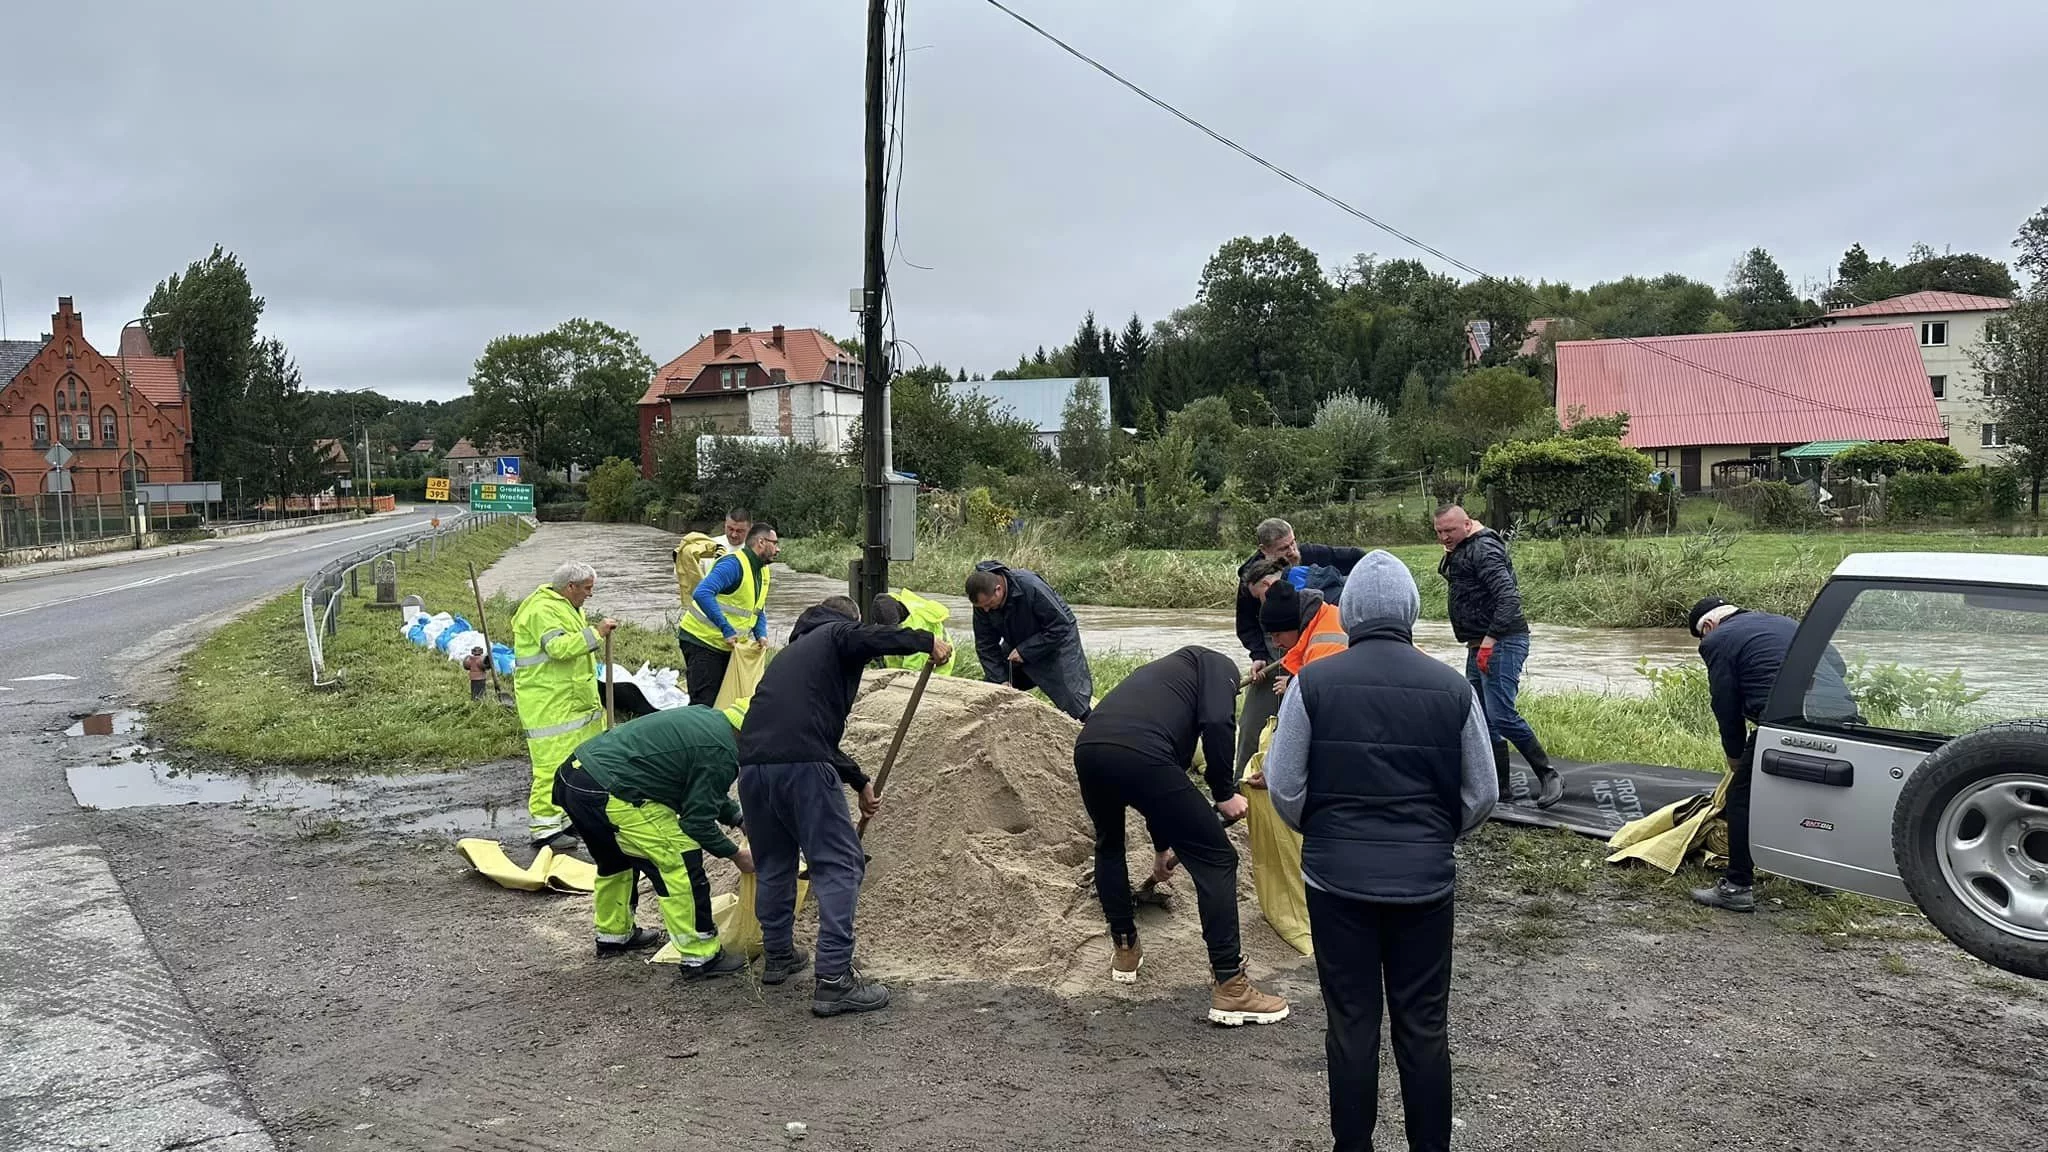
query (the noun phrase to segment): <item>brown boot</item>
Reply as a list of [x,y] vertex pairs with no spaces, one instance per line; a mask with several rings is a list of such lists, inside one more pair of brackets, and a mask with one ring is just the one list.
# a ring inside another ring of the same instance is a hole
[[1112,936],[1113,950],[1112,979],[1117,983],[1134,984],[1138,979],[1138,974],[1143,962],[1143,949],[1134,933],[1125,939]]
[[1207,1016],[1212,1023],[1229,1026],[1237,1026],[1245,1024],[1274,1024],[1286,1018],[1291,1010],[1282,997],[1261,992],[1251,985],[1241,968],[1230,980],[1215,983],[1212,990],[1212,1005]]

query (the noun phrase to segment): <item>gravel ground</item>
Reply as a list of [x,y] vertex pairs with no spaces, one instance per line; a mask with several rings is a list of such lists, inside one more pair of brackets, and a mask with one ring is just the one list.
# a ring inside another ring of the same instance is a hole
[[[786,1123],[807,1124],[806,1147],[824,1149],[1326,1148],[1321,1014],[1310,973],[1279,978],[1297,1013],[1278,1027],[1224,1031],[1202,1023],[1203,989],[1142,1001],[1104,993],[1072,1000],[995,984],[910,984],[882,1016],[817,1022],[805,1010],[808,981],[768,990],[746,980],[679,988],[668,970],[589,956],[588,900],[509,892],[465,874],[448,834],[406,833],[423,809],[444,811],[452,828],[485,821],[484,804],[519,790],[523,765],[501,764],[312,818],[223,806],[88,813],[146,930],[285,1146],[298,1149],[761,1148],[787,1146]],[[1692,911],[1674,882],[1594,866],[1592,842],[1493,827],[1465,850],[1453,1018],[1459,1149],[1570,1150],[1832,1149],[2011,1150],[2037,1145],[2048,1118],[2040,1045],[2048,1020],[2041,987],[1999,977],[1898,916],[1831,935],[1806,931],[1805,893],[1747,919]],[[1381,1139],[1398,1147],[1398,1107],[1388,1063]]]

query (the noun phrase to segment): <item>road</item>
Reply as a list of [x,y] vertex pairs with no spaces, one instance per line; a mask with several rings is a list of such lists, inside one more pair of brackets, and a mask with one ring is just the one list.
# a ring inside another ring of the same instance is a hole
[[435,510],[425,509],[361,521],[221,541],[199,549],[103,568],[18,577],[0,585],[0,869],[14,891],[0,910],[0,1033],[9,1036],[7,1060],[0,1061],[0,1147],[23,1152],[77,1148],[156,1149],[202,1145],[213,1152],[266,1152],[273,1147],[245,1096],[139,926],[104,855],[91,840],[64,780],[66,763],[90,754],[60,734],[77,714],[144,702],[166,684],[171,654],[241,610],[295,585],[329,559],[424,526]]

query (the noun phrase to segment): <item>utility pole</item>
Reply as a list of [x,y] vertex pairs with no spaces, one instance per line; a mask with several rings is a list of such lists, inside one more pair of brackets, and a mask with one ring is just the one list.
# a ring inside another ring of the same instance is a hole
[[862,416],[864,462],[863,481],[865,535],[857,602],[865,616],[874,598],[887,589],[889,565],[885,532],[887,409],[888,364],[881,316],[885,291],[885,135],[886,131],[885,78],[888,0],[868,0],[865,153],[866,182],[863,334],[864,358]]

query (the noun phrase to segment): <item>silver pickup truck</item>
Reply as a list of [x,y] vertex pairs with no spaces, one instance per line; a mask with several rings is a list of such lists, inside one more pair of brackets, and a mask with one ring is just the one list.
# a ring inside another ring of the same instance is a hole
[[[1888,553],[1852,555],[1840,564],[1803,619],[1758,727],[1750,822],[1757,865],[1780,876],[1915,905],[1954,944],[2002,970],[2048,980],[2048,644],[2048,557],[1987,554]],[[1848,667],[1848,701],[1832,665]]]

